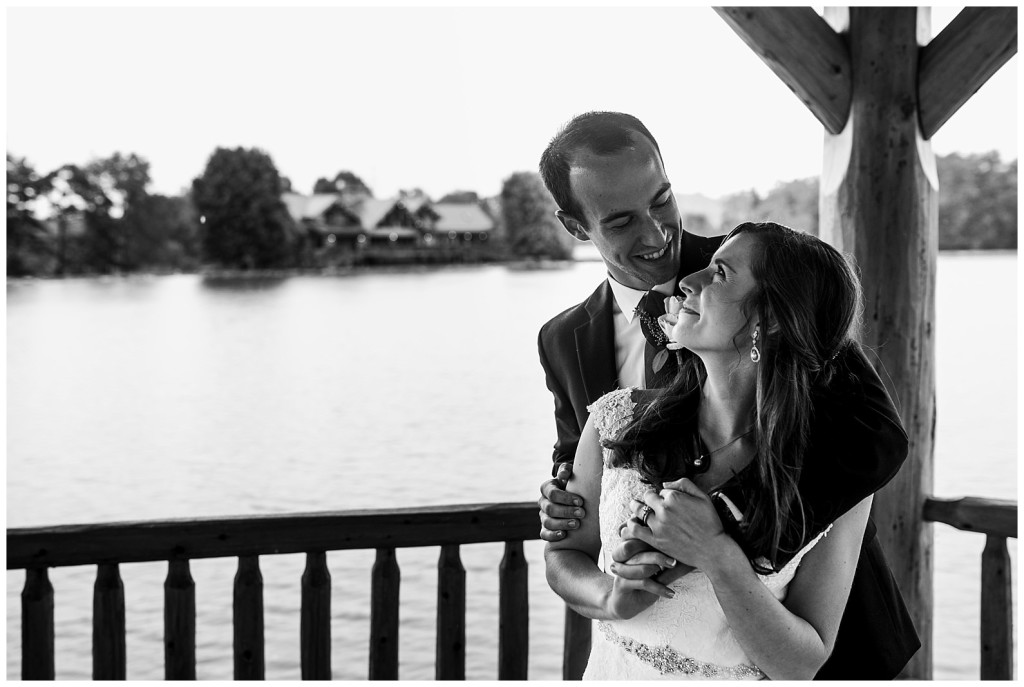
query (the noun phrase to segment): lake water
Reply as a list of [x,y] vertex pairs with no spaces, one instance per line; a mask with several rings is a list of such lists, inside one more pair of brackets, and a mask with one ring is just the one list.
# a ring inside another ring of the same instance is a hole
[[[499,266],[224,282],[189,275],[7,282],[7,525],[13,526],[505,501],[532,501],[549,472],[553,406],[537,359],[536,332],[546,319],[588,295],[603,276],[601,263],[582,262],[555,269],[525,271]],[[1016,498],[1017,355],[1016,254],[942,254],[938,263],[936,495]],[[977,678],[981,537],[935,526],[935,673],[937,678]],[[368,657],[370,571],[373,551],[328,554],[333,581],[333,677],[365,680]],[[401,549],[400,678],[433,679],[437,548]],[[231,599],[235,560],[193,561],[197,606],[197,672],[200,679],[230,679],[232,672]],[[163,679],[162,592],[166,563],[121,565],[126,594],[128,678]],[[267,678],[298,679],[301,555],[261,557],[265,589]],[[467,577],[467,679],[497,678],[497,575],[501,544],[462,547]],[[54,569],[57,675],[61,679],[88,679],[91,674],[91,606],[95,567]],[[563,606],[544,582],[541,544],[529,541],[525,548],[530,570],[530,679],[560,679]],[[24,572],[7,574],[7,677],[20,678],[20,595]],[[1016,540],[1009,541],[1016,572]]]

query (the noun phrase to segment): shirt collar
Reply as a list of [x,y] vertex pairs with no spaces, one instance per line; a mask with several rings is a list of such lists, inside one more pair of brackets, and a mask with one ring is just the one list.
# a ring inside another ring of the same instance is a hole
[[[641,299],[648,292],[644,290],[639,290],[623,285],[615,280],[612,276],[608,274],[608,282],[611,288],[614,300],[619,310],[626,318],[627,322],[631,323],[634,317],[634,312]],[[675,278],[663,284],[659,284],[652,289],[663,293],[667,296],[672,295],[674,290]]]

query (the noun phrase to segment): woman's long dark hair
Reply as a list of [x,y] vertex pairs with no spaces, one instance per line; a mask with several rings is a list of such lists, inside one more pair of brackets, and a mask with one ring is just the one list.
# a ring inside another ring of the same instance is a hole
[[[742,334],[755,319],[760,325],[759,348],[761,355],[756,374],[755,435],[756,452],[752,486],[746,493],[744,549],[752,560],[764,555],[776,568],[806,544],[805,517],[797,488],[813,414],[811,391],[817,384],[827,385],[835,371],[835,358],[853,343],[862,308],[860,283],[849,262],[837,250],[819,239],[772,222],[739,224],[724,240],[746,233],[756,239],[751,269],[758,286],[741,306],[748,319]],[[679,376],[608,446],[614,449],[614,463],[635,467],[648,482],[658,483],[694,475],[693,460],[699,453],[695,392],[707,375],[700,358],[684,351]],[[680,430],[692,426],[691,441]]]

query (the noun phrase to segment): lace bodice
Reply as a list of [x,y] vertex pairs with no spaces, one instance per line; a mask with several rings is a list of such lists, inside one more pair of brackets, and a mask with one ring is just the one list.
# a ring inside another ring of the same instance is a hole
[[[635,617],[624,621],[599,621],[593,635],[592,651],[584,679],[758,679],[765,677],[749,660],[731,632],[726,618],[707,576],[697,569],[670,584],[676,595],[670,599],[662,598]],[[611,561],[610,552],[619,541],[618,527],[631,517],[630,502],[641,497],[649,488],[634,469],[610,467],[611,451],[605,448],[599,508],[601,547],[598,559],[600,568],[606,571]],[[613,438],[632,420],[634,407],[631,388],[609,392],[589,407],[601,440]],[[795,555],[783,569],[771,575],[758,576],[776,598],[782,600],[803,556],[825,534],[826,530]]]

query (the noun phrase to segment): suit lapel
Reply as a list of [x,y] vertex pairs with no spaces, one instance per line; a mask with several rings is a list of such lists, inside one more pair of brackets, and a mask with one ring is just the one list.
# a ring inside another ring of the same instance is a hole
[[589,405],[606,393],[616,388],[617,379],[614,348],[614,329],[612,317],[611,289],[606,279],[583,305],[590,319],[575,329],[576,346],[581,375]]

